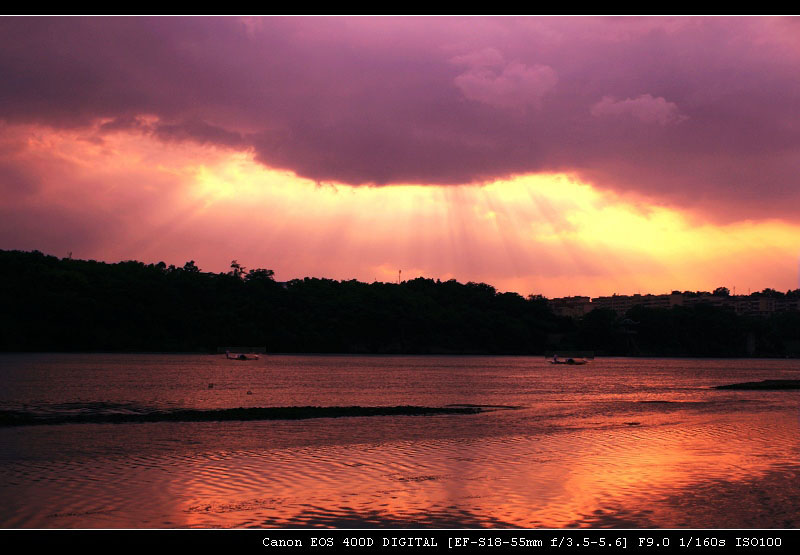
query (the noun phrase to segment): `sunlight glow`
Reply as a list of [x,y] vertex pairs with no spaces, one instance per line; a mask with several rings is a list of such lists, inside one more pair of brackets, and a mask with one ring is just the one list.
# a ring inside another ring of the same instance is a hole
[[109,233],[86,246],[31,244],[29,248],[75,251],[76,256],[114,260],[134,258],[180,264],[192,258],[206,271],[224,271],[232,258],[250,267],[270,267],[281,280],[307,276],[386,281],[418,277],[487,282],[502,290],[558,296],[710,289],[721,286],[793,288],[796,283],[796,240],[800,227],[780,220],[744,221],[722,226],[700,221],[674,208],[598,190],[568,174],[521,175],[480,185],[440,186],[413,184],[372,187],[316,182],[257,163],[253,152],[186,143],[164,143],[144,132],[56,131],[42,127],[5,127],[5,136],[11,138],[13,159],[37,168],[40,188],[17,203],[19,208],[44,207],[59,214],[82,214],[84,226],[98,225]]

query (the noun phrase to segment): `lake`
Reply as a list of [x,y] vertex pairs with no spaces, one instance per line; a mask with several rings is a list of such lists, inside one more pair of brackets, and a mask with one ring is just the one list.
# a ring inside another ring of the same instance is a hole
[[[800,399],[799,391],[716,390],[713,386],[767,379],[800,379],[800,360],[599,358],[584,366],[551,365],[541,357],[423,356],[263,356],[258,361],[230,361],[222,355],[138,354],[0,354],[0,527],[8,528],[358,527],[471,528],[599,527],[794,528],[800,524]],[[279,407],[340,407],[341,417],[312,408],[291,412]],[[383,407],[368,415],[367,407]]]

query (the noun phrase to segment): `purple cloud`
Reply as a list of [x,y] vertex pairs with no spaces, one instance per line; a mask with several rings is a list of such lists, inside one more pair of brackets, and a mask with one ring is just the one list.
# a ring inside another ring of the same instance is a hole
[[100,121],[170,141],[187,141],[254,149],[259,162],[317,180],[380,185],[396,183],[454,184],[489,180],[526,172],[571,171],[600,187],[636,193],[703,212],[712,218],[797,217],[791,203],[800,201],[800,130],[791,118],[799,112],[797,19],[767,18],[254,18],[0,18],[0,121],[78,128]]
[[656,123],[662,125],[676,124],[688,118],[681,114],[675,103],[666,101],[663,97],[654,98],[651,94],[645,94],[633,99],[619,100],[606,96],[591,108],[592,115],[597,117],[630,115],[644,123]]
[[557,76],[553,69],[544,65],[527,66],[518,62],[506,63],[500,53],[493,47],[481,51],[454,58],[452,62],[469,66],[467,70],[456,77],[453,81],[466,98],[500,108],[524,108],[530,106],[539,107],[543,96],[554,87],[557,81]]

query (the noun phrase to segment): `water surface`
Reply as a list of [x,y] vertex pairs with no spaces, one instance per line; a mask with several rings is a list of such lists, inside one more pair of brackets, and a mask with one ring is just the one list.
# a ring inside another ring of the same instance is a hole
[[[556,366],[532,357],[430,357],[266,356],[257,361],[232,361],[208,355],[38,355],[0,355],[0,414],[21,414],[63,423],[0,426],[0,525],[6,527],[518,527],[620,526],[625,527],[795,527],[800,513],[800,428],[798,392],[718,390],[713,386],[766,379],[800,379],[800,360],[598,359],[586,366]],[[377,415],[330,417],[321,412],[302,419],[213,419],[214,413],[238,408],[349,407],[353,415],[378,406]],[[479,407],[479,413],[379,414],[390,407]],[[173,421],[141,416],[179,411],[213,416],[209,419]],[[128,423],[105,423],[106,415],[127,415]]]

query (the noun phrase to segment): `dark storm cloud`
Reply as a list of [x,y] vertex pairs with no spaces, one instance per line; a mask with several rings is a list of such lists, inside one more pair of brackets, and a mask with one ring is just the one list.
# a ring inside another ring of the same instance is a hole
[[0,117],[8,122],[76,128],[103,120],[106,126],[146,131],[166,141],[187,140],[255,150],[258,161],[316,180],[376,185],[398,183],[458,184],[539,171],[572,171],[602,187],[644,194],[722,219],[793,215],[790,203],[799,200],[800,150],[800,102],[798,25],[795,19],[747,18],[608,19],[592,18],[266,18],[2,18],[0,26]]

